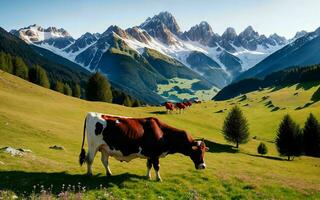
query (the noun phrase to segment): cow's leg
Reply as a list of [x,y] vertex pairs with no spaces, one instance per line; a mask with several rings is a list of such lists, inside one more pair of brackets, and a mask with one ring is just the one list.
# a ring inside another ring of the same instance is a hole
[[92,176],[92,166],[96,152],[89,151],[86,157],[87,169],[87,174],[88,176]]
[[152,163],[151,159],[147,159],[147,172],[146,176],[150,181],[151,177],[151,173]]
[[159,158],[156,158],[152,160],[152,164],[154,169],[155,169],[156,174],[156,178],[158,181],[162,181],[159,170],[160,169]]
[[108,160],[109,156],[106,152],[105,149],[101,149],[101,160],[106,170],[106,174],[107,176],[111,176],[112,174],[112,173],[109,167],[109,163]]

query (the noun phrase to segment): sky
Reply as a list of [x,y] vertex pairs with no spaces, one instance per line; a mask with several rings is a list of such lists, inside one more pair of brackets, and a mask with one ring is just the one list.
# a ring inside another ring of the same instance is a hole
[[290,38],[294,36],[296,32],[301,30],[312,31],[320,26],[319,14],[320,6],[320,0],[210,0],[102,0],[10,0],[0,0],[0,26],[8,31],[28,26],[32,24],[37,24],[45,28],[49,26],[53,26],[66,29],[76,39],[86,32],[97,32],[101,33],[107,29],[110,25],[117,25],[124,29],[141,24],[146,18],[151,17],[162,11],[168,11],[174,15],[182,31],[186,31],[191,27],[203,21],[207,21],[212,27],[213,31],[219,34],[223,33],[227,27],[235,27],[237,34],[250,25],[261,34],[269,35],[275,33]]

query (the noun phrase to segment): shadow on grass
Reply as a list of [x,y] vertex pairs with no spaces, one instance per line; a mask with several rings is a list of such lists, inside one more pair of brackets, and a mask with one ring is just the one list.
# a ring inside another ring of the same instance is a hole
[[309,102],[304,105],[305,106],[300,106],[294,109],[297,110],[301,110],[310,106],[315,103],[317,102],[315,101],[311,102]]
[[277,160],[282,161],[287,160],[279,157],[276,157],[264,155],[258,155],[256,154],[244,153],[250,156],[264,158],[273,160]]
[[217,143],[207,140],[205,140],[205,143],[208,148],[209,146],[209,151],[207,152],[214,153],[225,153],[223,152],[230,153],[237,153],[238,151],[238,149],[237,149],[233,146],[226,144],[221,144]]
[[296,89],[297,90],[301,88],[305,90],[309,90],[311,88],[319,85],[319,82],[317,81],[315,82],[311,82],[301,83],[297,84]]
[[161,114],[159,115],[167,114],[167,111],[152,111],[154,112],[150,112],[150,114]]
[[78,184],[80,181],[81,186],[85,186],[87,191],[93,189],[97,189],[101,187],[108,187],[116,185],[120,188],[124,186],[123,182],[136,182],[140,179],[145,179],[145,176],[141,176],[133,174],[127,173],[112,176],[108,177],[100,174],[89,177],[85,175],[81,175],[77,174],[74,175],[63,172],[54,172],[50,173],[42,172],[35,172],[13,171],[0,171],[0,190],[9,190],[14,192],[20,196],[21,195],[30,196],[34,189],[34,185],[36,185],[36,193],[39,193],[41,184],[44,188],[46,190],[52,186],[53,186],[52,193],[58,195],[62,190],[62,185],[65,184],[65,191],[67,189],[68,185],[75,186],[75,191],[78,192]]

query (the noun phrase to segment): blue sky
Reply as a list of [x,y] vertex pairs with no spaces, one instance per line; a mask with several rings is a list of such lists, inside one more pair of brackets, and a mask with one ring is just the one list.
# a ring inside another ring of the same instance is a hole
[[237,0],[196,0],[192,1],[182,0],[120,0],[113,1],[109,0],[93,0],[89,1],[79,0],[0,0],[0,26],[8,30],[15,29],[33,24],[38,24],[44,27],[53,26],[65,28],[70,34],[76,38],[86,32],[103,32],[109,26],[113,24],[119,25],[122,28],[126,28],[141,24],[147,17],[151,17],[156,14],[162,11],[170,11],[176,18],[178,23],[183,31],[202,21],[207,21],[212,27],[214,32],[221,34],[228,27],[234,27],[238,33],[251,24],[258,32],[268,35],[275,32],[286,37],[292,37],[297,31],[304,30],[311,31],[320,26],[320,20],[319,16],[320,4],[319,0]]

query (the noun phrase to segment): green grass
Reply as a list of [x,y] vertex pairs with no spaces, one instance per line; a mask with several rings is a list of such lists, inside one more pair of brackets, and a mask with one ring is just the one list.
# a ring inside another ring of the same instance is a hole
[[[239,97],[231,100],[219,102],[208,102],[194,105],[181,114],[165,114],[164,107],[152,107],[130,108],[104,103],[90,102],[66,96],[50,90],[45,89],[0,71],[0,148],[7,146],[31,149],[33,152],[22,157],[13,157],[4,153],[0,153],[0,161],[5,164],[0,164],[0,190],[10,192],[7,196],[11,197],[14,193],[20,196],[32,196],[35,184],[37,194],[42,184],[46,188],[53,186],[53,194],[57,195],[62,189],[62,184],[77,186],[79,181],[86,188],[86,192],[82,193],[84,199],[320,199],[320,159],[302,156],[290,162],[278,156],[274,145],[275,131],[283,115],[288,113],[302,126],[311,111],[320,120],[320,103],[315,103],[303,109],[295,110],[298,106],[303,106],[310,98],[317,87],[313,86],[307,90],[295,85],[277,90],[271,88],[258,92],[247,94],[247,99],[243,101]],[[100,161],[100,155],[97,155],[94,165],[94,177],[85,177],[86,167],[79,167],[78,158],[82,137],[83,122],[85,115],[90,111],[138,117],[152,116],[157,117],[169,124],[186,130],[197,138],[205,138],[210,150],[205,156],[207,169],[202,171],[195,170],[192,161],[188,158],[179,154],[170,155],[165,158],[160,159],[163,182],[149,181],[144,178],[146,171],[146,161],[142,159],[137,159],[127,163],[117,161],[111,157],[110,167],[114,175],[110,177],[105,177],[105,171]],[[228,111],[234,104],[238,104],[242,109],[250,124],[251,137],[257,136],[244,145],[240,145],[239,152],[224,141],[221,130],[224,118]],[[257,154],[256,149],[261,141],[265,142],[269,150],[268,156],[262,157]],[[280,110],[273,112],[264,104],[270,99],[274,106],[280,106]],[[53,144],[62,146],[66,149],[62,151],[49,149]],[[262,101],[263,96],[270,96],[267,100]],[[5,196],[3,191],[0,195]]]
[[[195,95],[199,100],[206,101],[211,100],[213,96],[217,93],[218,89],[215,87],[210,88],[212,89],[204,90],[198,90],[196,91],[192,90],[192,84],[196,83],[200,81],[199,79],[192,79],[192,80],[180,78],[174,77],[176,78],[169,79],[169,84],[158,84],[157,87],[157,93],[163,97],[168,99],[169,100],[175,100],[170,98],[170,95],[174,95],[180,99],[190,99],[194,97]],[[179,93],[178,91],[171,89],[176,86],[182,89],[187,89],[193,92],[195,94],[191,94],[183,92]],[[169,98],[164,95],[163,95],[166,91],[170,91],[168,93]]]

